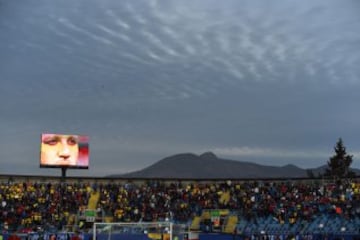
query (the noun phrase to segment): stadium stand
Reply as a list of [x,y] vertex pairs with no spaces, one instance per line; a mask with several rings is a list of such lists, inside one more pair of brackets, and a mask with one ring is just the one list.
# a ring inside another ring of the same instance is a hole
[[33,181],[13,182],[3,181],[0,185],[0,220],[2,233],[27,232],[37,229],[55,229],[59,231],[66,229],[74,230],[78,228],[85,232],[90,231],[84,211],[88,209],[94,210],[96,214],[93,221],[112,222],[163,221],[168,220],[178,223],[185,223],[190,230],[208,233],[215,233],[234,234],[250,236],[254,234],[265,233],[275,236],[283,233],[300,234],[333,234],[358,236],[360,224],[360,184],[356,180],[337,182],[316,180],[286,181],[282,180],[242,181],[188,181],[181,183],[177,181],[148,181],[126,182],[106,181],[98,182],[37,182]]

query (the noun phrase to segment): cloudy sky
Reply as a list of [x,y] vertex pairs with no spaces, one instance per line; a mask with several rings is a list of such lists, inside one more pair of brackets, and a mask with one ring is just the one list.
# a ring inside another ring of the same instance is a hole
[[90,135],[90,170],[68,170],[68,176],[102,176],[139,170],[169,156],[180,153],[201,153],[211,151],[221,158],[279,166],[291,163],[303,168],[314,167],[326,164],[338,139],[342,138],[349,154],[354,156],[353,167],[360,167],[360,30],[360,2],[356,0],[280,0],[276,1],[230,0],[223,1],[211,0],[168,0],[164,1],[148,0],[0,0],[0,174],[60,175],[60,170],[39,168],[40,134],[45,132]]

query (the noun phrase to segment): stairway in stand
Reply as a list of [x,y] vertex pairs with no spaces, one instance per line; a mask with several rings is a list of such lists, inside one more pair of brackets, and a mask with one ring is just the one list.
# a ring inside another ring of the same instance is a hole
[[100,196],[100,193],[98,191],[94,192],[95,191],[91,192],[91,194],[90,198],[88,202],[88,209],[93,210],[95,210],[97,206]]
[[229,216],[228,216],[224,225],[225,225],[224,228],[223,232],[225,233],[229,233],[230,234],[234,233],[235,230],[237,226],[238,221],[238,217],[235,215],[231,215]]

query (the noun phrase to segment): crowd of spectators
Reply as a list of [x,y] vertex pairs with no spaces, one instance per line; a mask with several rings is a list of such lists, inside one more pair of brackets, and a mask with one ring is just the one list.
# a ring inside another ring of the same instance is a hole
[[98,194],[99,198],[95,209],[104,216],[109,217],[115,222],[158,221],[169,219],[176,222],[189,223],[194,216],[199,215],[206,209],[228,209],[238,214],[243,219],[256,221],[259,217],[271,216],[281,223],[294,223],[299,220],[311,221],[319,215],[327,214],[331,216],[338,216],[349,220],[360,215],[360,183],[353,181],[345,181],[334,183],[319,181],[263,181],[232,181],[183,181],[146,181],[139,183],[93,182],[89,183],[71,182],[45,183],[27,182],[10,182],[0,183],[0,221],[3,231],[9,231],[27,227],[31,228],[50,225],[60,229],[69,224],[77,224],[74,217],[88,207],[90,197],[94,194]]

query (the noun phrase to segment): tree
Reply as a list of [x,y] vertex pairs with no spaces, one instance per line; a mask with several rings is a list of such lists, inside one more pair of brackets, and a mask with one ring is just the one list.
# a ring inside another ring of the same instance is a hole
[[347,154],[346,149],[341,138],[340,137],[334,148],[335,154],[331,157],[327,163],[328,167],[325,171],[325,176],[332,177],[337,178],[335,179],[347,178],[351,178],[355,176],[354,172],[350,170],[350,164],[351,166],[353,160],[353,156]]

